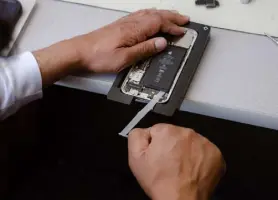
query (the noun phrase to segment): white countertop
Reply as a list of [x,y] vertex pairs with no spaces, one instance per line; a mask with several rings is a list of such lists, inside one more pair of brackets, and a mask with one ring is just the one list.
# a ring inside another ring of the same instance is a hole
[[[266,38],[266,37],[212,28],[211,39],[198,70],[192,83],[191,87],[181,108],[182,110],[205,115],[275,129],[278,130],[278,46],[276,46]],[[50,0],[39,0],[33,14],[19,40],[17,46],[17,52],[29,51],[44,47],[64,39],[96,29],[119,18],[126,14],[120,12]],[[57,84],[70,87],[103,94],[107,94],[115,78],[115,75],[85,75],[83,76],[71,76],[57,83]]]

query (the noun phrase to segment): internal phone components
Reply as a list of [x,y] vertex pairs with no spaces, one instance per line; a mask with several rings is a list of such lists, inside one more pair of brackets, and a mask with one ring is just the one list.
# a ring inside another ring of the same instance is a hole
[[195,30],[185,28],[185,34],[183,37],[173,38],[169,43],[168,47],[164,51],[157,55],[145,61],[138,63],[131,68],[130,71],[122,85],[121,89],[123,93],[148,101],[152,100],[155,95],[162,91],[166,93],[160,101],[159,103],[164,103],[168,101],[172,93],[176,83],[185,65],[191,50],[192,49],[198,34]]

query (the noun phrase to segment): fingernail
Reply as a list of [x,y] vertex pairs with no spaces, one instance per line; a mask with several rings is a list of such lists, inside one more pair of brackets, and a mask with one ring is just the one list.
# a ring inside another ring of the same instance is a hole
[[167,42],[165,38],[157,38],[155,42],[155,46],[157,51],[159,52],[164,50],[167,46]]

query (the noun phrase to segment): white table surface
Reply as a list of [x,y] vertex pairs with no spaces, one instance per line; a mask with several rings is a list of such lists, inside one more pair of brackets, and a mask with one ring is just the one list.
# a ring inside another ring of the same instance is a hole
[[[274,129],[278,130],[278,47],[262,36],[248,34],[212,28],[211,39],[190,89],[181,107],[181,110],[205,115]],[[17,48],[17,52],[30,51],[47,46],[61,40],[94,30],[125,15],[125,13],[51,0],[39,0],[34,12],[18,42]],[[57,83],[59,85],[75,88],[97,93],[107,94],[116,76],[115,75],[95,75],[71,76]]]

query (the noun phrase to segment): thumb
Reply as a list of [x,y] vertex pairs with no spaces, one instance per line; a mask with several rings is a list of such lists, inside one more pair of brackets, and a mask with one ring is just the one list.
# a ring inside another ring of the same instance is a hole
[[127,51],[128,63],[129,65],[140,60],[142,60],[158,53],[164,50],[167,46],[167,41],[166,39],[162,37],[157,37],[159,38],[154,38],[138,44],[134,46],[130,47],[125,50]]
[[148,148],[151,141],[150,129],[135,129],[129,134],[128,139],[128,146],[129,152],[131,155],[136,154],[140,154],[146,150]]

